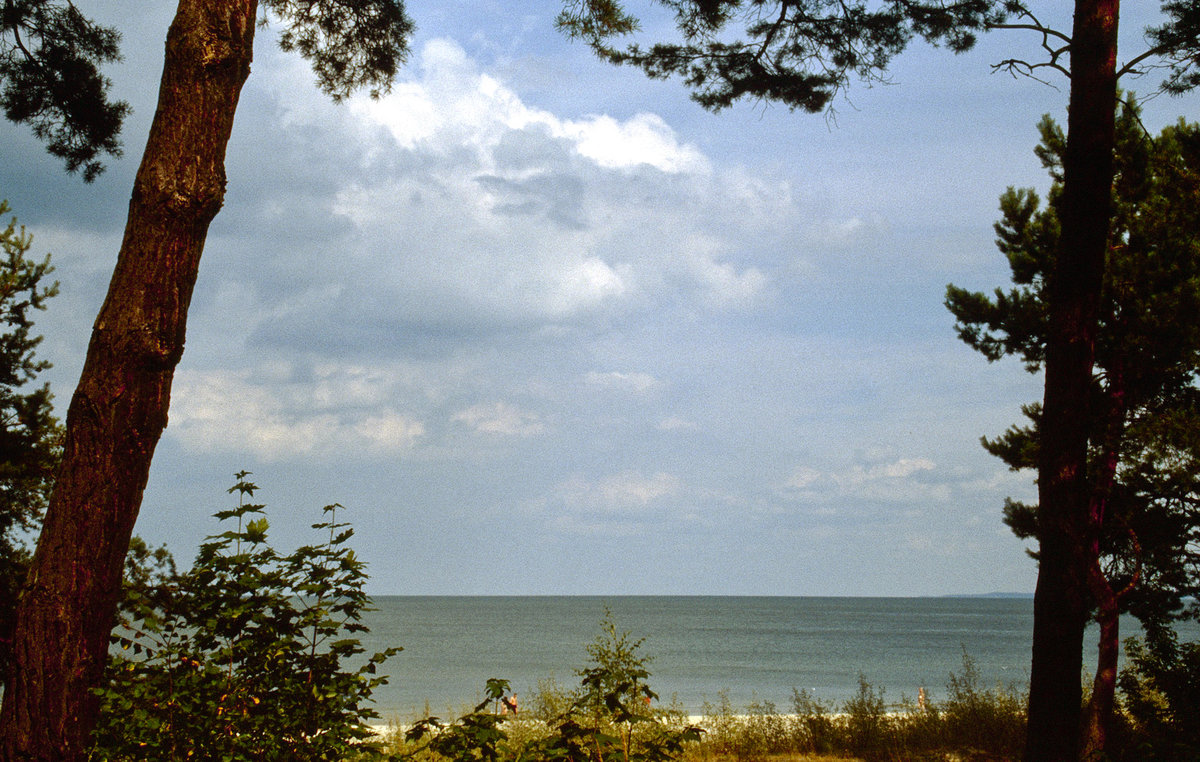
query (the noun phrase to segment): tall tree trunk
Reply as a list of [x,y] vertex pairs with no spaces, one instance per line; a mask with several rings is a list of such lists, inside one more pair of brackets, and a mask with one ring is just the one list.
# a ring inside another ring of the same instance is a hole
[[124,238],[105,302],[94,325],[84,369],[69,408],[63,458],[33,562],[18,607],[11,668],[0,713],[0,760],[81,761],[96,719],[98,700],[91,692],[102,677],[122,576],[122,568],[156,445],[166,424],[172,376],[184,348],[186,316],[208,227],[222,204],[225,184],[224,157],[241,88],[249,72],[257,9],[257,0],[181,0],[168,35],[158,106],[132,194]]
[[[1096,607],[1096,620],[1100,629],[1096,668],[1091,696],[1087,706],[1082,742],[1082,760],[1104,760],[1113,715],[1118,665],[1120,600],[1122,595],[1115,591],[1101,564],[1101,541],[1106,523],[1106,511],[1115,481],[1120,456],[1119,445],[1125,429],[1126,409],[1126,393],[1123,358],[1113,358],[1106,382],[1105,402],[1107,407],[1103,412],[1103,441],[1097,452],[1093,478],[1094,482],[1089,511],[1090,523],[1088,584]],[[1109,318],[1115,323],[1115,316]]]
[[1096,672],[1093,682],[1092,694],[1088,705],[1084,726],[1082,759],[1092,762],[1107,759],[1106,752],[1113,717],[1119,653],[1119,596],[1114,592],[1097,563],[1093,571],[1093,588],[1097,590],[1097,621],[1100,629]]
[[1090,412],[1088,403],[1110,215],[1116,96],[1116,50],[1120,0],[1076,0],[1071,49],[1071,89],[1068,114],[1068,142],[1064,164],[1060,246],[1049,285],[1049,314],[1039,468],[1039,573],[1036,591],[1026,760],[1060,762],[1078,759],[1081,703],[1082,642],[1089,611],[1089,495],[1086,470]]

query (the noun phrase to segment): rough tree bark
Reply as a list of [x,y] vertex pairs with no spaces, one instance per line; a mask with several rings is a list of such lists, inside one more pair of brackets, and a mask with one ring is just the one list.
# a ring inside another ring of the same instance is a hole
[[1078,759],[1082,692],[1082,643],[1091,601],[1088,587],[1089,553],[1089,494],[1086,475],[1090,388],[1098,314],[1110,218],[1116,91],[1116,56],[1119,0],[1076,0],[1071,47],[1071,85],[1068,112],[1068,135],[1060,216],[1062,228],[1059,249],[1050,282],[1050,308],[1039,465],[1039,571],[1036,592],[1026,759],[1032,762]]
[[124,237],[108,295],[96,321],[81,379],[69,407],[64,455],[29,576],[18,607],[14,658],[0,714],[0,760],[82,760],[99,706],[90,690],[102,675],[122,576],[122,567],[157,442],[167,422],[171,381],[184,347],[186,316],[208,227],[222,205],[225,184],[224,157],[241,88],[249,72],[257,9],[257,0],[181,0],[168,36],[157,110],[133,190]]
[[1086,711],[1082,743],[1082,758],[1086,760],[1105,760],[1113,718],[1120,646],[1119,632],[1120,596],[1112,588],[1097,561],[1091,573],[1094,593],[1097,599],[1097,609],[1096,620],[1099,625],[1099,637],[1097,669],[1093,682],[1092,694]]
[[1097,462],[1093,469],[1094,486],[1089,509],[1091,535],[1088,544],[1091,563],[1088,572],[1088,580],[1096,610],[1095,619],[1100,629],[1096,669],[1091,696],[1086,709],[1082,742],[1082,758],[1088,760],[1104,760],[1113,717],[1116,684],[1118,672],[1120,603],[1123,593],[1114,589],[1101,564],[1101,536],[1105,525],[1106,511],[1116,477],[1119,459],[1119,444],[1125,427],[1126,409],[1126,390],[1123,358],[1117,357],[1108,372],[1103,419],[1104,440],[1095,457]]

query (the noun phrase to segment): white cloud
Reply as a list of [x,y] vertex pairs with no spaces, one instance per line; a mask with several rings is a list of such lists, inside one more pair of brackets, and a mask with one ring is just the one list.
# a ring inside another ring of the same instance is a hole
[[611,299],[619,298],[627,292],[628,287],[620,275],[613,267],[596,257],[590,257],[563,269],[561,276],[549,299],[549,310],[553,315],[566,316],[580,308],[599,306]]
[[[329,319],[312,325],[303,337],[344,341],[349,325],[360,335],[400,324],[478,326],[483,330],[593,322],[669,304],[716,312],[754,305],[771,282],[771,260],[799,215],[786,183],[764,180],[739,167],[715,166],[656,114],[637,113],[624,119],[605,114],[568,118],[527,103],[502,80],[486,72],[455,42],[441,38],[427,43],[392,92],[379,99],[355,98],[340,111],[314,97],[278,101],[285,116],[278,138],[281,150],[307,161],[317,181],[311,184],[255,178],[271,196],[253,214],[253,221],[290,230],[293,221],[332,217],[329,227],[307,237],[301,229],[267,247],[246,232],[257,268],[241,265],[252,258],[244,254],[227,273],[259,297],[260,333],[284,341],[282,325],[318,313]],[[288,63],[270,85],[275,92],[290,92],[312,75]]]
[[456,413],[451,420],[461,422],[476,431],[491,434],[528,437],[542,432],[545,427],[536,414],[525,411],[503,402],[498,402],[490,405],[476,405]]
[[647,524],[694,525],[705,523],[705,519],[688,498],[695,498],[679,476],[664,472],[649,474],[633,471],[627,471],[598,478],[572,477],[560,483],[549,496],[531,503],[532,513],[554,531],[566,534],[613,537],[644,535]]
[[586,384],[610,390],[627,391],[638,393],[645,392],[659,386],[661,382],[650,374],[639,372],[620,372],[616,371],[606,372],[591,371],[584,375],[584,380]]
[[857,216],[829,219],[819,222],[813,226],[806,238],[814,245],[839,251],[865,247],[885,237],[890,231],[890,227],[886,219],[876,214],[865,218]]
[[849,465],[841,469],[821,470],[806,466],[797,467],[786,481],[785,486],[797,495],[808,498],[835,498],[880,502],[944,502],[950,498],[951,489],[946,485],[915,477],[924,472],[934,472],[937,464],[926,458],[901,458],[889,462]]
[[611,513],[641,512],[668,498],[679,494],[684,486],[678,477],[662,471],[649,476],[634,472],[625,472],[596,480],[588,480],[581,477],[575,477],[561,484],[556,492],[563,508],[569,512],[588,512]]
[[384,450],[399,451],[410,449],[418,438],[425,433],[424,426],[419,422],[390,410],[385,410],[379,414],[366,417],[352,425],[354,432],[368,441],[373,447]]
[[[349,448],[386,454],[410,451],[426,431],[421,421],[378,404],[372,389],[355,387],[353,378],[343,385],[329,375],[315,383],[288,381],[272,377],[269,368],[266,372],[234,371],[181,371],[176,374],[167,433],[189,449],[202,452],[247,453],[268,461],[331,454]],[[331,387],[339,387],[340,393],[330,394]]]
[[398,145],[409,150],[423,144],[445,149],[449,137],[480,149],[495,144],[504,131],[541,130],[555,138],[567,140],[577,154],[606,169],[623,169],[646,165],[664,172],[707,172],[710,166],[696,147],[680,143],[673,130],[656,114],[640,113],[623,122],[603,114],[575,120],[560,118],[550,112],[528,106],[499,80],[482,72],[457,43],[446,38],[429,41],[421,51],[421,80],[397,85],[392,93],[380,99],[357,98],[352,102],[355,111],[388,130]]
[[584,120],[563,122],[554,130],[554,134],[563,134],[575,141],[578,152],[605,168],[625,168],[645,164],[665,172],[707,172],[710,166],[704,156],[695,147],[679,144],[671,128],[656,114],[640,113],[621,123],[609,116],[595,116]]
[[718,306],[747,306],[766,289],[768,278],[756,267],[749,267],[739,272],[732,264],[719,262],[708,259],[698,259],[695,263],[696,279],[707,287],[707,300]]
[[821,471],[808,467],[798,467],[792,474],[786,482],[786,486],[795,489],[804,490],[818,483],[824,475]]
[[935,465],[931,460],[924,458],[902,458],[897,461],[868,468],[866,476],[870,479],[887,478],[903,478],[918,472],[934,470]]

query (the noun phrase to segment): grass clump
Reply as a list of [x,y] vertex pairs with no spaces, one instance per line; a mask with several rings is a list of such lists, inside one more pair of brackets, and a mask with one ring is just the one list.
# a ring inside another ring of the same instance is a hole
[[866,760],[1002,760],[1019,758],[1024,744],[1026,695],[1014,688],[982,689],[976,664],[964,653],[962,672],[950,675],[945,702],[929,701],[920,706],[906,699],[897,707],[886,704],[883,689],[874,687],[860,674],[858,692],[839,706],[823,702],[805,691],[794,691],[791,713],[780,714],[770,702],[754,702],[743,711],[734,710],[725,694],[717,705],[706,705],[702,726],[707,731],[702,740],[688,749],[686,759],[702,762],[737,760],[756,762],[848,757]]
[[637,653],[642,643],[617,632],[608,616],[601,635],[589,649],[590,667],[579,671],[580,686],[568,693],[553,681],[541,681],[526,713],[517,718],[498,709],[509,684],[490,680],[488,698],[460,719],[444,724],[436,718],[425,718],[403,734],[394,733],[389,750],[398,758],[423,762],[569,760],[604,762],[648,762],[672,760],[683,762],[796,762],[826,759],[893,760],[1003,760],[1019,758],[1024,743],[1025,695],[1013,688],[982,689],[976,664],[964,653],[962,671],[949,676],[946,700],[887,705],[884,692],[860,675],[858,693],[840,705],[824,702],[805,691],[793,691],[792,707],[783,713],[770,701],[756,701],[744,708],[735,708],[724,691],[716,704],[706,704],[699,727],[691,727],[681,707],[659,708],[646,699],[656,698],[647,684],[646,658]]

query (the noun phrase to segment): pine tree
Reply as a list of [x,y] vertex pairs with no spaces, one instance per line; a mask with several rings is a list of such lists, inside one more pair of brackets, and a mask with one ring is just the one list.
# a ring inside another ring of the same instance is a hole
[[[1085,753],[1102,753],[1112,715],[1119,647],[1119,613],[1133,612],[1148,626],[1159,626],[1181,613],[1181,599],[1200,590],[1200,561],[1191,545],[1200,531],[1200,516],[1192,508],[1200,496],[1200,394],[1195,382],[1200,368],[1200,327],[1193,319],[1200,307],[1200,126],[1181,122],[1153,138],[1145,134],[1135,104],[1126,100],[1116,124],[1114,208],[1100,309],[1091,392],[1087,473],[1092,561],[1088,577],[1091,602],[1101,635],[1089,712]],[[991,361],[1016,355],[1031,373],[1043,369],[1048,330],[1046,282],[1059,248],[1062,169],[1065,135],[1048,116],[1039,125],[1041,140],[1036,152],[1054,181],[1045,207],[1034,191],[1009,189],[1001,198],[1002,220],[996,224],[997,246],[1009,261],[1014,287],[989,295],[949,286],[946,299],[960,338]],[[1024,406],[1028,422],[982,444],[1014,470],[1035,468],[1039,458],[1041,405]],[[1019,537],[1038,540],[1043,529],[1037,506],[1007,500],[1004,519]]]
[[[57,293],[58,284],[43,285],[42,280],[52,272],[49,255],[39,263],[25,258],[32,245],[32,237],[12,218],[0,234],[0,326],[4,326],[0,335],[0,665],[8,662],[12,620],[17,598],[31,555],[31,540],[45,509],[61,449],[61,426],[53,414],[52,397],[48,385],[31,386],[39,373],[51,367],[48,362],[34,357],[42,337],[30,334],[33,327],[32,311],[45,309],[46,301]],[[10,212],[7,202],[0,201],[0,216]]]

